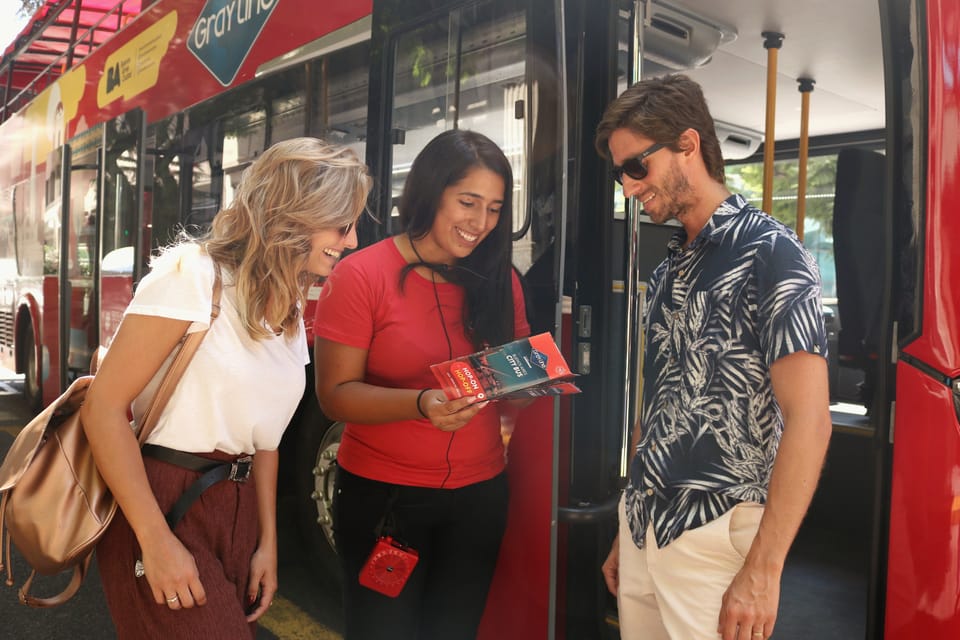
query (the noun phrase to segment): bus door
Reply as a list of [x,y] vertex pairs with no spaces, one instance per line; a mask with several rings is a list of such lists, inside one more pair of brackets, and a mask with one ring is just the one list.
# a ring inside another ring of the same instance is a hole
[[[414,157],[441,131],[464,128],[485,134],[502,148],[513,169],[513,261],[531,286],[527,292],[528,314],[534,331],[556,331],[559,305],[556,272],[562,227],[558,214],[559,166],[555,109],[557,98],[556,73],[548,70],[556,36],[549,7],[538,14],[525,4],[499,0],[447,3],[442,11],[431,1],[386,0],[374,4],[367,158],[381,192],[371,200],[381,204],[376,216],[385,223],[381,230],[390,236],[398,231],[396,205]],[[555,514],[554,448],[558,401],[543,397],[516,416],[504,414],[501,433],[507,446],[511,498],[506,531],[479,638],[552,638],[556,535]],[[361,240],[366,244],[377,239],[361,224]],[[537,33],[548,42],[544,50],[537,50]]]
[[[42,305],[40,335],[41,346],[40,385],[44,405],[56,398],[67,385],[66,365],[67,351],[64,328],[69,326],[69,307],[70,293],[65,286],[60,286],[69,272],[69,262],[62,259],[64,247],[69,247],[70,228],[65,222],[69,217],[69,195],[71,152],[70,145],[63,145],[51,152],[47,162],[46,180],[43,185],[43,260]],[[30,395],[30,376],[28,371],[27,380],[27,394]],[[28,340],[25,348],[32,350]]]
[[96,294],[96,273],[99,254],[97,220],[100,181],[99,166],[100,126],[78,135],[64,148],[62,194],[61,198],[62,222],[60,229],[60,246],[64,248],[59,268],[60,291],[59,306],[60,310],[58,331],[59,339],[60,384],[63,389],[77,377],[89,372],[90,361],[99,339]]
[[[96,204],[97,166],[95,152],[89,165],[86,151],[80,148],[83,140],[75,140],[54,150],[48,158],[43,200],[45,204],[43,216],[43,306],[42,310],[40,384],[44,404],[53,400],[77,377],[87,372],[93,343],[96,339],[96,321],[92,293],[96,240],[95,223],[83,213],[83,199],[93,185],[93,208]],[[27,396],[31,396],[32,374],[27,374]],[[29,351],[34,350],[28,339],[25,348]]]
[[143,158],[144,142],[144,113],[137,109],[111,119],[103,126],[101,152],[102,166],[99,203],[100,249],[99,279],[101,288],[99,297],[100,323],[99,344],[107,345],[118,327],[124,310],[132,297],[133,285],[143,276],[148,250],[144,252],[144,242],[149,243],[150,220],[144,214]]
[[887,172],[894,229],[892,283],[895,294],[889,302],[893,322],[895,357],[893,379],[881,390],[896,389],[884,399],[890,412],[886,436],[893,449],[890,462],[887,544],[880,563],[881,579],[876,589],[887,598],[876,625],[883,630],[885,640],[945,640],[960,637],[960,339],[960,298],[955,294],[960,273],[960,253],[955,245],[960,239],[956,205],[960,192],[956,168],[960,159],[956,124],[960,119],[960,93],[953,68],[960,29],[960,7],[955,2],[932,0],[925,3],[881,3],[895,29],[892,49],[915,52],[894,67],[897,76],[889,83],[903,92],[893,103],[900,105],[891,124],[895,163]]

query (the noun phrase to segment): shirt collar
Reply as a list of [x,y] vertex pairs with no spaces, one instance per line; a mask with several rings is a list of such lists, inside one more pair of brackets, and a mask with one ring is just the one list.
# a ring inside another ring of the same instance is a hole
[[[741,194],[732,194],[719,205],[689,247],[694,248],[706,242],[717,244],[721,241],[728,227],[734,222],[737,217],[748,205],[746,200]],[[683,245],[687,238],[685,230],[681,227],[672,237],[667,246],[670,254],[676,254],[682,251]]]

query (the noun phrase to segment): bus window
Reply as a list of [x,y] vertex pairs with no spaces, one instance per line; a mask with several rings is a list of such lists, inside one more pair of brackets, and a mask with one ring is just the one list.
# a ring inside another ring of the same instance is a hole
[[270,138],[271,144],[275,142],[301,136],[303,135],[305,126],[305,96],[301,90],[297,93],[275,97],[271,100],[270,117]]
[[[48,276],[57,276],[59,272],[61,248],[60,244],[61,208],[59,197],[59,188],[51,186],[59,182],[59,178],[50,177],[44,182],[43,251],[43,275]],[[52,152],[48,160],[49,174],[59,176],[61,172],[61,157],[59,152]]]
[[12,208],[14,220],[15,236],[15,250],[18,272],[21,276],[26,276],[30,277],[40,275],[44,267],[44,249],[39,237],[46,237],[44,226],[37,216],[34,208],[30,206],[28,183],[22,182],[14,186],[13,191]]
[[[183,151],[181,157],[184,194],[181,206],[183,226],[188,233],[195,235],[202,234],[209,226],[220,205],[222,174],[221,158],[222,154],[222,137],[218,135],[221,130],[219,121],[207,122],[194,128],[193,121],[199,120],[190,113],[185,124]],[[185,187],[189,179],[189,188]]]
[[142,112],[136,111],[119,116],[105,125],[104,140],[103,195],[101,204],[102,214],[102,256],[119,249],[134,246],[137,236],[139,220],[139,207],[137,191],[142,119]]
[[[17,272],[16,249],[14,244],[16,240],[16,225],[13,215],[13,188],[0,189],[0,282],[4,282],[8,278],[15,276]],[[4,342],[6,337],[0,328],[0,344],[13,344]],[[4,328],[12,327],[12,323],[5,322],[0,322],[0,327]],[[8,310],[5,306],[0,309],[0,315]]]
[[222,158],[223,179],[220,208],[228,206],[232,201],[243,170],[263,151],[266,145],[266,108],[256,108],[250,111],[237,115],[224,121],[223,128],[224,132]]
[[88,373],[91,356],[99,343],[98,319],[96,298],[95,263],[98,256],[98,232],[97,217],[98,207],[97,150],[95,141],[98,132],[94,130],[90,134],[82,135],[70,143],[73,150],[70,172],[64,172],[69,182],[67,217],[63,222],[69,227],[68,244],[64,254],[67,259],[65,286],[69,289],[69,306],[62,320],[67,323],[68,349],[66,363],[67,377],[69,381],[80,375]]
[[319,136],[331,142],[351,147],[361,159],[366,157],[366,141],[370,46],[369,41],[365,41],[327,55],[313,65],[315,93],[313,100],[314,107],[309,126],[310,134]]
[[151,251],[175,241],[180,219],[180,181],[182,164],[178,147],[180,140],[180,133],[184,117],[182,112],[148,126],[146,136],[145,175],[153,178],[144,186],[149,195],[145,199],[144,221],[145,225],[144,250]]
[[268,144],[305,135],[307,125],[306,118],[306,109],[305,74],[303,67],[297,68],[270,78],[268,82],[269,107],[268,112]]
[[[454,11],[400,36],[396,46],[392,127],[393,151],[391,194],[395,201],[399,196],[413,159],[429,140],[442,131],[454,128],[475,130],[488,136],[504,150],[514,170],[514,231],[524,227],[527,207],[524,186],[527,133],[526,125],[529,100],[526,79],[526,24],[524,11],[517,8],[505,9],[492,1]],[[516,246],[514,259],[521,271],[528,269],[532,261],[530,242]]]

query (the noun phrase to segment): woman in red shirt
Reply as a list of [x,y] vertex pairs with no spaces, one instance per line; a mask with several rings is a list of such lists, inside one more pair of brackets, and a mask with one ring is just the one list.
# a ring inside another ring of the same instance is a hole
[[[478,402],[472,396],[449,401],[437,386],[429,365],[529,335],[521,285],[511,264],[512,174],[508,160],[493,142],[477,132],[454,130],[437,135],[417,156],[406,181],[399,208],[402,232],[345,258],[324,285],[315,320],[316,392],[327,417],[347,423],[338,455],[338,474],[333,510],[337,549],[344,569],[346,639],[474,639],[482,615],[505,525],[507,492],[498,403]],[[390,535],[419,552],[419,560],[398,597],[389,597],[359,584],[360,572],[380,535]]]

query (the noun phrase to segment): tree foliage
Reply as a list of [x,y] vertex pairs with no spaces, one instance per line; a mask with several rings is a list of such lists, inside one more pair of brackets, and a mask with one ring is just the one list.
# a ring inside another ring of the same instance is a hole
[[[837,159],[836,155],[808,157],[806,185],[804,236],[804,244],[812,253],[820,266],[825,297],[836,296],[835,289],[832,228]],[[773,166],[773,188],[771,209],[768,213],[792,229],[796,229],[799,174],[799,164],[797,158],[775,162]],[[725,169],[728,187],[734,192],[740,193],[757,207],[761,207],[763,192],[763,163],[753,163],[738,165],[728,165]]]
[[[808,158],[805,209],[805,230],[820,229],[829,229],[832,221],[837,159],[835,154]],[[797,217],[797,201],[799,178],[799,165],[796,159],[774,162],[772,206],[768,213],[790,227],[795,229]],[[750,164],[727,166],[726,171],[728,185],[733,191],[741,193],[758,207],[763,195],[763,163]]]

